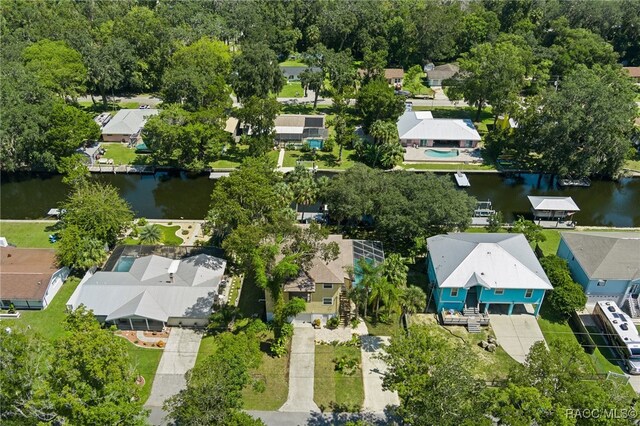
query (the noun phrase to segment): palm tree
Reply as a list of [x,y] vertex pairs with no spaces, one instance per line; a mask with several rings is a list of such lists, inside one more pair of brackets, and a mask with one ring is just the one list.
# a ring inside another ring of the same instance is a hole
[[403,257],[399,254],[393,252],[386,257],[383,264],[384,274],[388,281],[398,287],[406,288],[408,268]]
[[[380,120],[376,120],[371,126],[369,133],[374,140],[375,151],[372,167],[376,166],[379,157],[382,156],[386,168],[390,168],[397,163],[400,154],[404,157],[404,151],[398,141],[398,131],[395,123]],[[391,167],[387,166],[391,163]]]
[[278,182],[274,187],[274,191],[280,205],[283,206],[289,207],[294,198],[293,192],[291,188],[287,183],[283,182]]
[[364,306],[364,316],[366,319],[369,295],[374,288],[379,286],[378,282],[383,279],[382,276],[382,265],[376,265],[364,258],[360,258],[357,262],[357,272],[362,276],[359,284],[364,290],[365,299]]
[[388,141],[379,146],[378,153],[380,157],[380,163],[382,167],[386,169],[390,169],[399,164],[403,161],[404,157],[404,149],[397,139],[396,141]]
[[149,224],[141,228],[140,235],[139,239],[141,244],[146,244],[150,245],[155,244],[161,241],[162,237],[162,231],[158,225],[153,224]]
[[426,295],[423,290],[419,287],[415,286],[411,286],[406,288],[401,292],[399,300],[400,306],[402,311],[402,315],[411,314],[424,311],[426,307]]
[[[315,202],[318,194],[316,182],[311,178],[303,179],[298,182],[294,184],[293,188],[296,204],[300,204],[307,205],[311,204]],[[304,221],[304,210],[302,213],[302,221]]]

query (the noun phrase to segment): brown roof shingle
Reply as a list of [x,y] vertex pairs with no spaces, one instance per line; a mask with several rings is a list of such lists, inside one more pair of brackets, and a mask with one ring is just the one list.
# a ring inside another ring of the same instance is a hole
[[55,258],[55,251],[50,249],[0,248],[0,298],[5,299],[16,299],[41,300],[45,293],[52,275],[57,269]]
[[623,69],[627,70],[629,74],[630,77],[636,78],[640,78],[640,67],[624,67]]
[[404,72],[402,68],[388,68],[384,69],[384,74],[386,79],[393,79],[398,78],[402,79],[404,76]]

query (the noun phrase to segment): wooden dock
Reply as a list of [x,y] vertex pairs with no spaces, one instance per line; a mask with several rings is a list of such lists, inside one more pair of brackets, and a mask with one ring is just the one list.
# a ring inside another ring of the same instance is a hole
[[116,174],[120,173],[131,174],[154,174],[156,170],[154,166],[142,165],[103,165],[99,164],[90,166],[88,168],[91,173],[111,173]]

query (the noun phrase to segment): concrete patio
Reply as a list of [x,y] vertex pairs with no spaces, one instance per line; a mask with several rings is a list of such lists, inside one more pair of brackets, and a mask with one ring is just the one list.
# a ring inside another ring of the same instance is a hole
[[426,154],[427,150],[445,151],[451,148],[424,147],[420,147],[416,148],[412,147],[405,147],[404,162],[407,163],[423,163],[427,162],[432,163],[482,163],[482,158],[479,149],[467,148],[452,148],[458,151],[458,156],[444,157],[431,157]]

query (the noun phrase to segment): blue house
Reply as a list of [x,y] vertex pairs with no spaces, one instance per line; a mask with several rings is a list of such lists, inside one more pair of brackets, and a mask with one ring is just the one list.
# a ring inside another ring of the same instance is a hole
[[557,253],[558,256],[567,260],[573,279],[583,286],[589,302],[596,302],[602,300],[615,301],[620,307],[633,301],[631,309],[637,308],[637,302],[640,291],[640,232],[563,232]]
[[535,305],[535,316],[539,313],[546,291],[554,289],[523,234],[501,234],[453,233],[431,237],[427,241],[429,252],[427,262],[429,280],[434,290],[433,295],[438,311],[451,310],[462,312],[469,309],[478,312],[490,313],[491,308],[505,308],[511,316],[514,305]]

